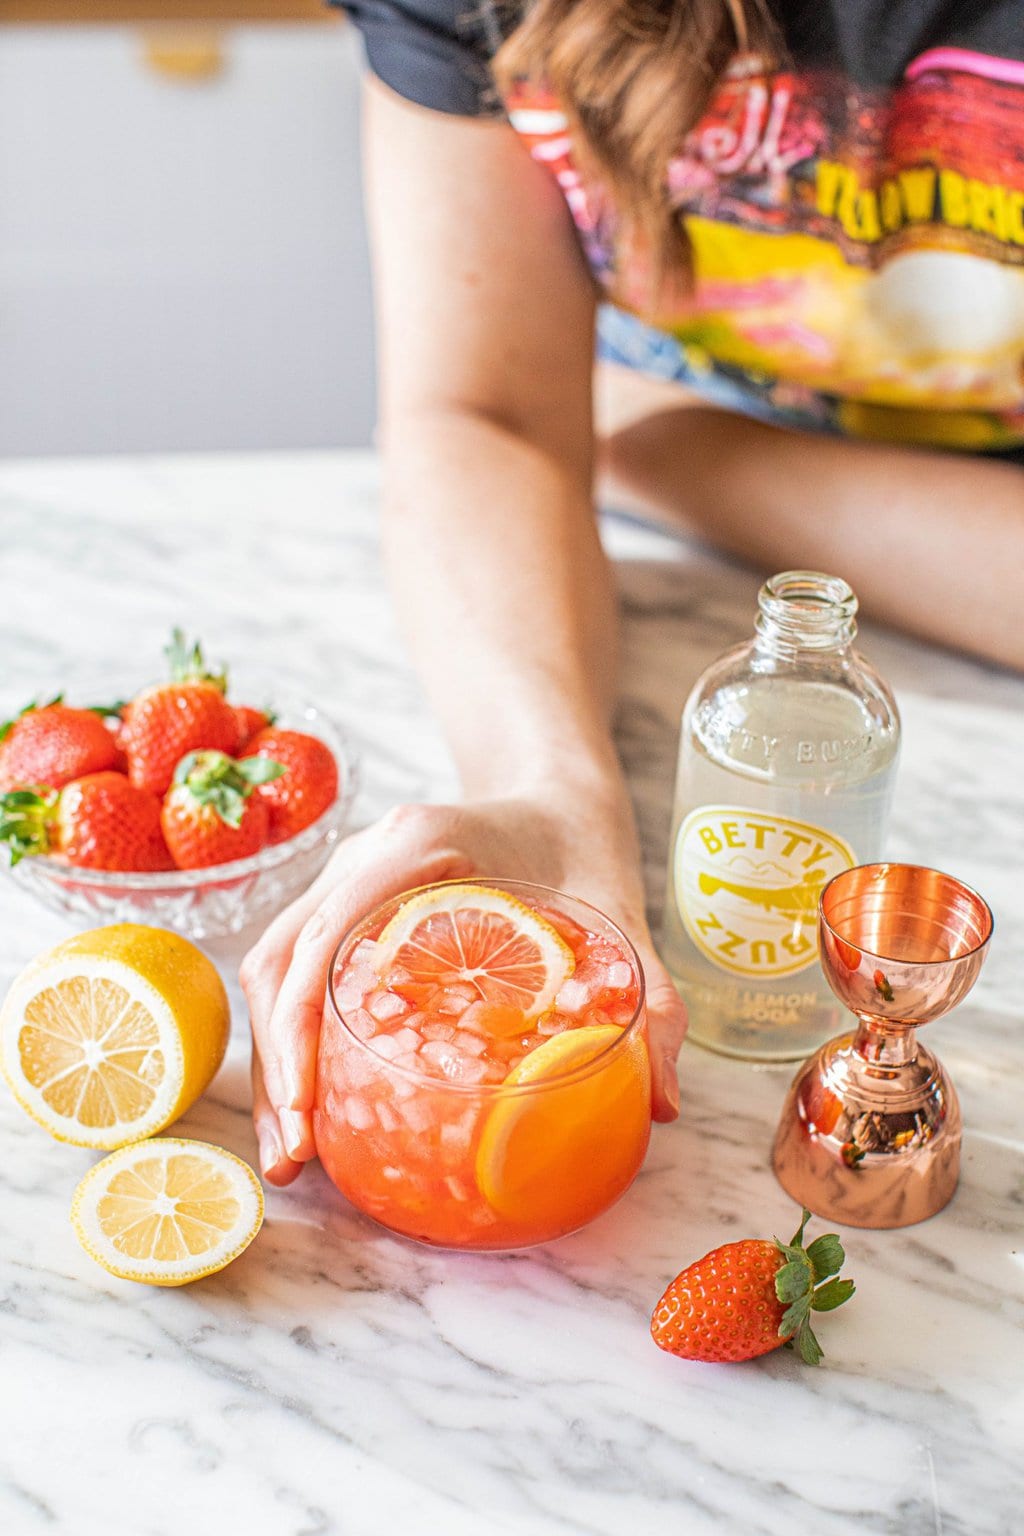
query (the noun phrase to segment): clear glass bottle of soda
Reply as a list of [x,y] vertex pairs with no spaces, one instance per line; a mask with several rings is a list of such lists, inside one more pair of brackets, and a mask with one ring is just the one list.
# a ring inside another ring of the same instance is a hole
[[899,715],[890,689],[853,648],[857,599],[845,581],[822,573],[795,571],[774,576],[761,588],[754,640],[727,651],[697,680],[683,713],[662,941],[662,955],[689,1008],[691,1039],[725,1055],[761,1061],[800,1059],[818,1047],[846,1022],[818,967],[817,902],[824,883],[841,869],[881,857],[901,739]]

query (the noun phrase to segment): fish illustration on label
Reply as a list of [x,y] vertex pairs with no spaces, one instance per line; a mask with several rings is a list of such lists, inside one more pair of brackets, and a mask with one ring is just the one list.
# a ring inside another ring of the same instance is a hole
[[692,810],[679,827],[674,854],[674,888],[677,905],[687,932],[701,953],[722,970],[746,977],[770,978],[795,974],[816,962],[818,951],[817,907],[821,890],[832,876],[857,863],[852,849],[841,837],[806,822],[751,811],[740,806],[706,806]]

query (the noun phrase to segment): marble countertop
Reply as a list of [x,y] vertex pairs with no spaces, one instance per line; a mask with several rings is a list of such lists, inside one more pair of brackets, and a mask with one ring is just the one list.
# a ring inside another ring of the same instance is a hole
[[[963,1181],[952,1206],[927,1224],[900,1232],[844,1232],[859,1298],[825,1321],[826,1364],[810,1372],[786,1351],[740,1368],[685,1364],[659,1353],[647,1335],[650,1307],[675,1270],[721,1240],[792,1229],[793,1211],[767,1164],[788,1071],[751,1069],[684,1047],[680,1121],[655,1131],[647,1164],[629,1196],[585,1231],[541,1250],[497,1259],[434,1253],[394,1240],[347,1208],[316,1167],[289,1191],[270,1191],[263,1235],[227,1272],[186,1289],[163,1291],[112,1280],[78,1249],[67,1219],[71,1192],[95,1155],[54,1143],[0,1096],[0,1528],[9,1536],[174,1536],[223,1530],[273,1536],[501,1536],[804,1536],[1006,1536],[1019,1529],[1024,1447],[1024,1163],[1020,1113],[1024,979],[1024,681],[865,625],[860,645],[897,689],[906,727],[891,852],[958,872],[990,898],[998,921],[992,956],[972,998],[932,1039],[959,1086],[966,1119]],[[362,821],[396,801],[452,795],[453,771],[400,649],[377,563],[373,458],[329,454],[0,464],[0,705],[19,705],[72,667],[98,670],[157,654],[173,622],[203,635],[210,652],[295,676],[349,728],[363,757]],[[608,520],[627,619],[620,734],[641,821],[653,907],[660,898],[679,709],[697,670],[751,628],[756,577],[629,523]],[[235,1030],[226,1066],[180,1128],[256,1161],[248,1110],[247,1023],[235,977],[242,942],[211,948],[230,986]],[[0,987],[68,927],[0,877]]]

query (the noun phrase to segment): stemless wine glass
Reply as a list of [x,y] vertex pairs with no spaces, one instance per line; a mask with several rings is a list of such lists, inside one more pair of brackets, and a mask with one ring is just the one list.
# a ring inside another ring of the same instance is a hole
[[574,952],[575,971],[543,1016],[527,1023],[510,1008],[487,1009],[463,980],[444,978],[428,995],[374,974],[375,941],[410,898],[461,884],[451,881],[386,902],[344,936],[331,964],[318,1062],[314,1124],[318,1155],[328,1175],[353,1205],[396,1233],[430,1244],[459,1249],[506,1250],[545,1242],[579,1228],[610,1206],[631,1184],[643,1161],[650,1134],[651,1087],[642,971],[633,945],[609,919],[588,904],[556,891],[520,882],[487,880],[467,889],[503,893],[548,923]]
[[782,1186],[799,1202],[819,1215],[855,1226],[889,1228],[913,1224],[942,1210],[954,1193],[959,1177],[962,1118],[957,1094],[943,1066],[916,1036],[917,1028],[942,1016],[969,995],[986,956],[993,927],[992,911],[978,894],[953,876],[920,866],[879,862],[839,873],[823,890],[819,907],[821,965],[835,994],[859,1018],[856,1032],[830,1041],[803,1065],[792,1084],[782,1113],[774,1149],[774,1168]]

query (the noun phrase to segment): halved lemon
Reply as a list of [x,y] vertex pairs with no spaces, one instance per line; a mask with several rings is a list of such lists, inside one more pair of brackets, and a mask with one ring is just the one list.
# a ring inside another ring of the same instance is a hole
[[478,1185],[487,1202],[501,1215],[538,1226],[569,1230],[593,1218],[628,1185],[643,1159],[650,1133],[650,1068],[644,1037],[636,1032],[606,1063],[585,1074],[578,1072],[622,1039],[623,1030],[616,1025],[590,1025],[555,1035],[524,1057],[503,1082],[506,1088],[536,1085],[537,1092],[500,1096],[483,1129],[475,1164]]
[[155,1134],[180,1116],[201,1095],[222,1063],[231,1018],[225,990],[215,967],[194,945],[171,931],[126,923],[79,934],[41,955],[14,981],[0,1012],[0,1063],[17,1102],[58,1140],[105,1150]]
[[247,1163],[215,1145],[190,1140],[163,1138],[134,1143],[108,1156],[90,1170],[77,1187],[70,1216],[79,1241],[92,1258],[117,1277],[162,1286],[183,1285],[222,1270],[250,1244],[262,1225],[264,1206],[260,1183]]
[[498,888],[462,883],[423,890],[402,904],[378,937],[380,970],[396,965],[409,972],[415,984],[471,983],[485,1002],[520,1008],[527,1022],[549,1010],[560,987],[576,967],[572,950],[550,923],[521,901]]

